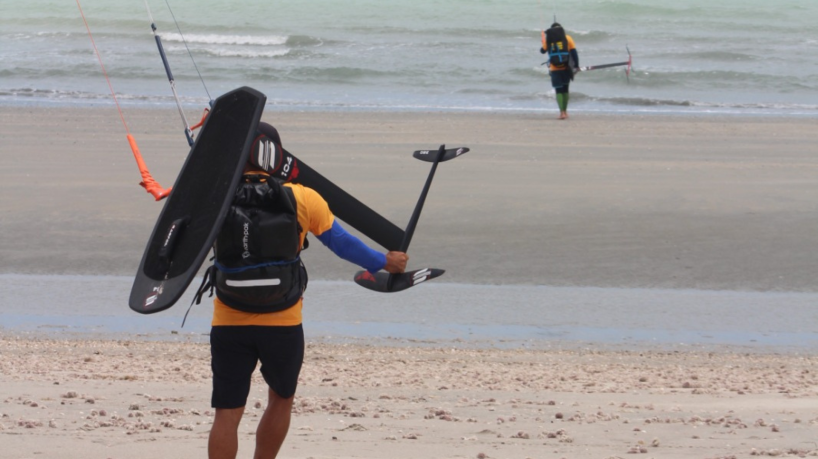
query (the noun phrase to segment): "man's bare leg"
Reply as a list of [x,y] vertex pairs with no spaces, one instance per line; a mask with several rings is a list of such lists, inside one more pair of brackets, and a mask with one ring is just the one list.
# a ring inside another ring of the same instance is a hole
[[271,389],[268,389],[268,404],[258,426],[256,436],[256,447],[254,459],[274,459],[277,455],[285,439],[289,429],[294,396],[286,399],[281,397]]
[[244,411],[244,407],[232,409],[216,409],[213,425],[210,432],[208,444],[208,455],[209,459],[235,459],[237,455],[238,445],[238,427]]

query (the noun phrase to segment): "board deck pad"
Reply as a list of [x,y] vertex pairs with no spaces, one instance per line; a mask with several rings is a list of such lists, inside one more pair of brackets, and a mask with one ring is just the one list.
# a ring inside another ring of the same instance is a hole
[[155,313],[171,307],[182,295],[197,273],[214,242],[231,202],[257,133],[257,128],[266,100],[265,95],[249,87],[242,87],[217,98],[192,148],[157,221],[144,253],[131,290],[129,305],[134,311],[145,314]]

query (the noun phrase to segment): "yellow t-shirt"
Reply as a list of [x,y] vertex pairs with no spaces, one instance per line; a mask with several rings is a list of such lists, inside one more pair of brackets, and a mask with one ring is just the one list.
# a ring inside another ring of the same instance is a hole
[[[224,304],[216,297],[214,301],[213,326],[229,326],[250,325],[273,326],[294,326],[302,323],[302,299],[286,310],[271,313],[257,314],[236,310]],[[324,199],[315,191],[297,184],[288,183],[284,185],[291,188],[297,204],[297,217],[302,229],[300,237],[302,246],[308,230],[317,236],[329,230],[333,225],[334,217]]]

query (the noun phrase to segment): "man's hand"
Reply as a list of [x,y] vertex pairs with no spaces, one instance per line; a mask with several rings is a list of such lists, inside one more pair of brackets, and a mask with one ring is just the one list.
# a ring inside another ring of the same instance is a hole
[[403,252],[395,251],[391,251],[386,254],[386,263],[383,269],[390,273],[395,274],[403,273],[405,270],[407,262],[409,258],[407,254]]

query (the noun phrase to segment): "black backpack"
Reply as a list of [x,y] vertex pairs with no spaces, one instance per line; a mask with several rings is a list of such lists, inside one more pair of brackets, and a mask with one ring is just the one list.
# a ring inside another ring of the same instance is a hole
[[570,53],[568,47],[568,41],[564,29],[561,27],[551,27],[546,32],[546,50],[549,54],[549,63],[555,66],[564,66],[570,63]]
[[301,230],[297,216],[297,204],[291,189],[265,174],[246,174],[237,189],[236,194],[214,245],[214,264],[208,270],[195,300],[198,305],[205,290],[215,288],[217,296],[223,303],[237,310],[254,313],[265,313],[281,311],[292,306],[300,299],[307,284],[307,274],[300,257],[301,248],[300,237]]

